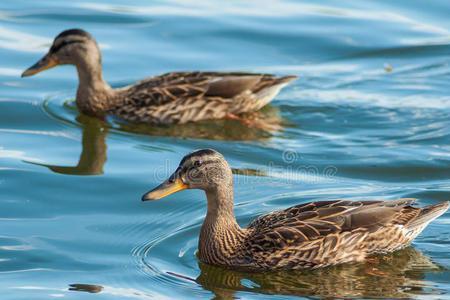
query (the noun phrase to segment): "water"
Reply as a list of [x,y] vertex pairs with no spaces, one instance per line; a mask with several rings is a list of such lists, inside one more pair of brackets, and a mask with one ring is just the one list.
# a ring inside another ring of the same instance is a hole
[[[234,168],[235,177],[236,215],[241,226],[261,214],[315,199],[392,199],[400,197],[417,197],[421,206],[450,199],[450,98],[449,94],[450,6],[447,1],[353,1],[298,2],[278,1],[228,2],[220,1],[201,4],[196,2],[100,1],[93,2],[81,1],[4,1],[0,3],[0,283],[3,299],[47,299],[63,297],[67,299],[239,298],[325,297],[450,299],[449,212],[432,223],[414,243],[412,248],[365,263],[300,273],[250,274],[234,272],[199,264],[195,256],[198,234],[205,212],[205,199],[200,191],[185,191],[158,202],[141,203],[140,196],[163,180],[175,168],[182,156],[193,149],[211,147],[222,152]],[[122,86],[144,77],[173,70],[238,70],[300,75],[300,79],[285,89],[262,116],[282,126],[280,131],[268,132],[230,121],[209,122],[164,128],[123,124],[113,120],[106,123],[78,115],[73,103],[77,75],[72,67],[62,67],[25,79],[19,78],[21,72],[43,55],[56,33],[71,27],[81,27],[91,32],[101,44],[106,79],[115,86]]]

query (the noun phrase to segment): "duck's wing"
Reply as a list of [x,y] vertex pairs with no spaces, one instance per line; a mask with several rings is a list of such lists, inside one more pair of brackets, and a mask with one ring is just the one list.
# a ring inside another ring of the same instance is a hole
[[206,92],[209,84],[209,78],[202,76],[194,76],[194,73],[186,73],[181,72],[177,73],[169,73],[159,76],[149,78],[141,81],[136,84],[131,86],[126,89],[126,101],[125,105],[135,108],[150,106],[159,106],[173,102],[179,99],[186,99],[203,96]]
[[[224,115],[230,111],[233,111],[233,107],[237,106],[235,99],[239,95],[246,93],[245,99],[258,92],[276,84],[281,85],[293,80],[296,76],[278,77],[268,74],[236,73],[204,72],[177,72],[175,73],[169,73],[144,80],[126,88],[122,91],[122,95],[125,100],[117,107],[113,108],[115,114],[132,119],[133,115],[137,118],[143,118],[144,115],[155,111],[160,107],[163,113],[172,110],[178,114],[182,114],[193,108],[195,110],[208,104],[212,104],[218,109],[210,108],[214,111],[220,110]],[[213,114],[213,118],[218,117]]]
[[256,266],[267,269],[278,269],[282,268],[291,269],[314,268],[328,266],[348,262],[363,261],[368,254],[391,252],[405,247],[433,220],[446,212],[450,205],[448,201],[420,208],[412,207],[415,199],[400,199],[389,201],[329,201],[308,203],[290,208],[261,217],[250,224],[248,228],[246,239],[236,256],[250,266]]
[[[344,247],[351,251],[358,248],[358,245],[367,235],[380,229],[389,228],[395,225],[405,225],[410,223],[419,216],[422,209],[412,207],[413,199],[400,199],[391,201],[344,201],[340,200],[332,201],[311,202],[268,214],[257,219],[247,227],[251,233],[245,246],[245,251],[255,257],[271,257],[279,262],[286,255],[286,262],[290,262],[287,257],[296,252],[305,250],[313,253],[307,263],[315,260],[322,263],[326,255],[338,250],[342,252]],[[311,252],[311,247],[315,247],[315,250]]]
[[[273,212],[255,219],[248,227],[258,232],[283,227],[287,227],[299,225],[306,223],[318,223],[329,224],[331,232],[336,232],[331,229],[355,229],[359,227],[367,228],[387,222],[394,212],[398,212],[400,208],[412,205],[416,199],[408,198],[389,201],[376,200],[370,201],[358,201],[338,200],[311,202],[291,207],[284,210]],[[364,220],[361,216],[367,217]]]

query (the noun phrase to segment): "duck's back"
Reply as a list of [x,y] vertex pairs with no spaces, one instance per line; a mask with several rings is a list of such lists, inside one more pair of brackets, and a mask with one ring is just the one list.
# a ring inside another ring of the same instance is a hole
[[202,72],[176,72],[150,78],[128,87],[122,89],[118,95],[124,101],[117,101],[118,105],[111,109],[111,113],[130,121],[157,124],[181,124],[191,121],[225,118],[229,114],[237,114],[259,110],[273,99],[282,87],[297,77],[293,76],[278,77],[268,74],[236,73]]
[[401,199],[392,201],[327,201],[306,203],[260,217],[251,223],[248,227],[249,234],[246,241],[242,246],[240,254],[249,260],[255,269],[296,269],[322,267],[341,263],[364,260],[369,254],[383,252],[391,252],[405,247],[434,219],[445,212],[448,208],[448,202],[422,208],[416,208],[411,206],[415,199]]

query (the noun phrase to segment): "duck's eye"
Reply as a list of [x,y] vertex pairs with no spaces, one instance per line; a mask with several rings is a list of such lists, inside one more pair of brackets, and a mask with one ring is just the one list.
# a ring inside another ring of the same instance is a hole
[[201,165],[201,161],[197,160],[198,161],[194,161],[194,167],[199,167]]

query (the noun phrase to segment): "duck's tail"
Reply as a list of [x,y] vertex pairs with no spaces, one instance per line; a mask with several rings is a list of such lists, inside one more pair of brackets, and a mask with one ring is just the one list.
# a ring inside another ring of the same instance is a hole
[[253,110],[258,110],[269,103],[280,91],[284,87],[292,81],[296,80],[299,77],[294,75],[288,75],[290,76],[276,77],[270,76],[263,77],[259,84],[253,92],[255,94],[257,101],[255,102],[255,106]]
[[293,75],[287,75],[289,76],[285,76],[277,78],[274,84],[275,85],[282,84],[286,83],[286,84],[299,78],[297,77],[299,76]]
[[450,201],[444,201],[444,202],[433,205],[428,206],[421,208],[421,210],[417,217],[407,224],[407,228],[411,229],[421,227],[425,228],[429,223],[443,214],[447,211],[450,205]]

